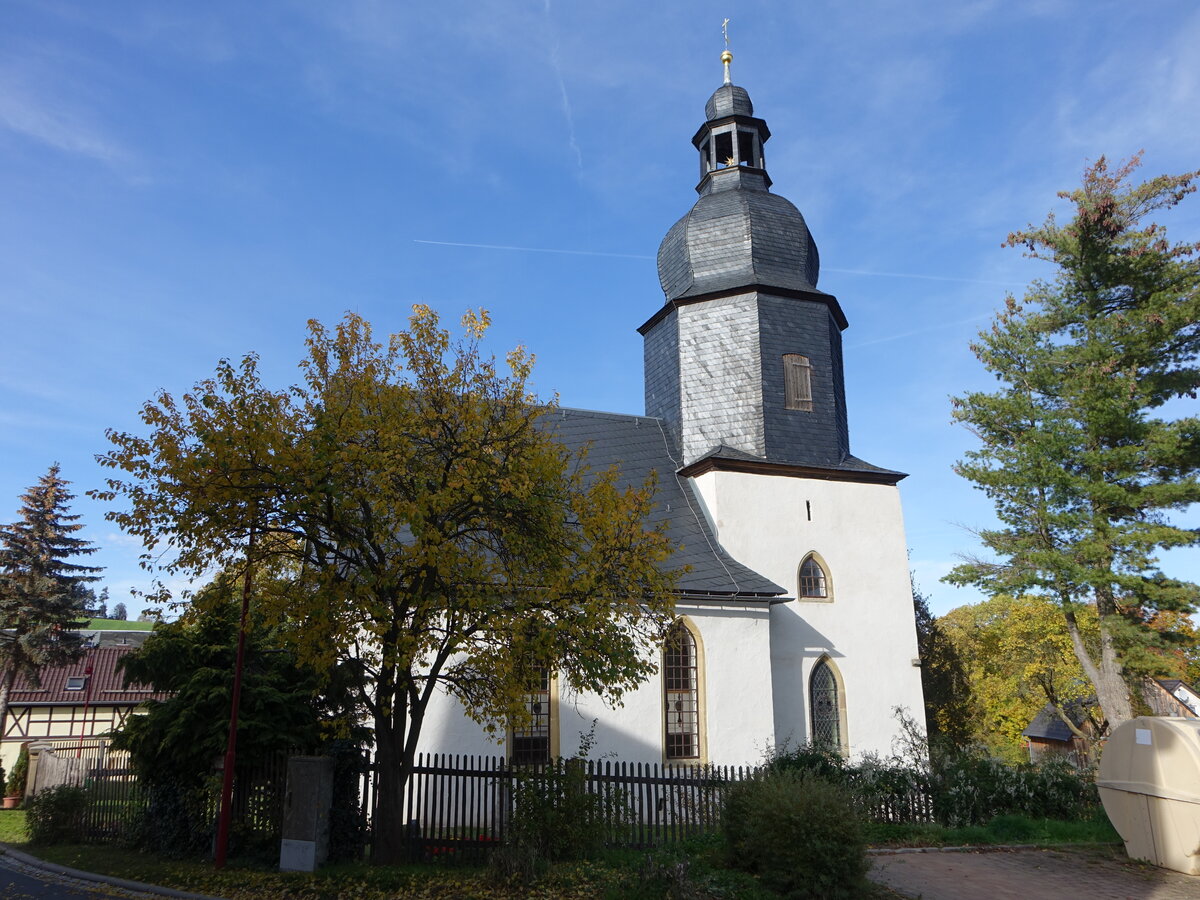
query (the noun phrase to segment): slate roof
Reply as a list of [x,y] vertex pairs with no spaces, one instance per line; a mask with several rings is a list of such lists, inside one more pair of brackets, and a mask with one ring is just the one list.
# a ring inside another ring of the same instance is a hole
[[590,447],[586,462],[597,471],[616,465],[627,484],[641,485],[652,472],[658,473],[656,504],[648,523],[669,522],[669,536],[678,548],[668,563],[673,566],[691,566],[691,570],[680,579],[678,587],[684,595],[764,599],[786,595],[785,589],[733,559],[720,547],[710,529],[701,504],[688,479],[678,475],[680,455],[662,422],[656,418],[557,407],[544,415],[541,423],[570,448]]
[[706,119],[710,121],[732,115],[753,116],[754,110],[748,92],[742,87],[730,84],[725,84],[718,88],[710,97],[706,103],[705,109]]
[[[41,688],[37,687],[21,673],[17,676],[9,700],[10,704],[25,705],[51,703],[76,703],[82,705],[87,698],[91,705],[134,704],[151,699],[164,700],[168,695],[133,685],[126,689],[123,676],[117,669],[118,660],[137,648],[131,647],[104,647],[88,649],[77,662],[61,666],[43,668],[40,673]],[[92,667],[89,699],[89,690],[67,690],[68,679],[72,677],[86,677],[88,666]]]
[[[875,476],[877,480],[893,484],[907,477],[905,473],[876,466],[846,453],[837,463],[816,465],[813,467],[836,472],[843,472],[850,475]],[[774,461],[725,445],[721,445],[714,448],[688,465],[687,470],[689,471],[709,460],[724,460],[769,463]]]
[[[659,277],[667,302],[752,285],[768,288],[822,294],[816,288],[819,272],[819,252],[800,211],[786,198],[769,192],[760,177],[734,168],[716,171],[705,181],[710,188],[684,217],[674,224],[661,243],[657,259]],[[726,190],[725,183],[737,180],[737,186]]]
[[[1029,725],[1021,732],[1023,736],[1040,740],[1055,741],[1066,743],[1073,739],[1074,735],[1058,715],[1051,704],[1046,704]],[[1078,728],[1085,722],[1086,716],[1081,706],[1077,704],[1069,704],[1065,711]]]

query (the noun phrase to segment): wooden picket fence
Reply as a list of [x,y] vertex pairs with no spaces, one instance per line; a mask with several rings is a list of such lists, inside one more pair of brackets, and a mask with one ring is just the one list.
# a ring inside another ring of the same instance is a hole
[[570,792],[589,795],[591,802],[582,803],[588,831],[609,847],[644,848],[677,844],[718,825],[725,788],[752,775],[752,768],[724,766],[662,766],[652,763],[629,763],[606,760],[569,759],[537,766],[515,765],[500,757],[419,753],[407,787],[405,802],[410,844],[416,855],[429,859],[448,854],[473,857],[507,841],[517,804],[553,796],[552,802],[569,802]]
[[[406,788],[404,806],[410,847],[417,858],[478,860],[511,838],[512,824],[521,802],[571,803],[574,799],[585,817],[588,833],[606,846],[637,849],[671,846],[718,827],[727,788],[760,773],[760,768],[740,766],[671,766],[603,760],[569,759],[537,766],[516,765],[499,756],[419,754]],[[91,767],[82,769],[72,759],[71,780],[88,788],[88,804],[84,820],[85,840],[111,842],[126,832],[143,810],[146,798],[125,760],[93,758]],[[279,838],[286,784],[285,755],[237,775],[232,819],[242,833],[269,841]],[[857,786],[858,807],[865,817],[878,822],[908,823],[934,821],[932,790],[922,780]],[[363,820],[375,796],[376,770],[364,759],[360,776]],[[217,811],[214,795],[209,817],[215,822]]]

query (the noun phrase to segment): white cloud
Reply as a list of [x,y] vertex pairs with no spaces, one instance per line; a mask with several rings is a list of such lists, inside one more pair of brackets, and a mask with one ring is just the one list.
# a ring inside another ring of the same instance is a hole
[[15,133],[64,152],[93,159],[111,166],[117,166],[129,162],[130,154],[86,115],[69,104],[37,93],[10,75],[0,77],[0,125]]

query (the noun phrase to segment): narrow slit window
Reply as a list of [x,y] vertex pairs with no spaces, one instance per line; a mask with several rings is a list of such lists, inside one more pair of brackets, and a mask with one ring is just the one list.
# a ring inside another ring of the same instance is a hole
[[711,153],[711,146],[709,141],[706,140],[701,144],[700,151],[701,178],[710,171],[713,167]]
[[523,726],[512,730],[512,763],[517,764],[539,764],[549,762],[551,758],[552,702],[549,669],[544,666],[537,666],[530,681],[530,691],[523,698],[529,718]]
[[812,368],[809,358],[798,354],[785,354],[783,358],[784,368],[785,408],[795,410],[812,411],[813,405],[811,372]]
[[685,625],[677,622],[669,631],[664,649],[664,663],[663,667],[666,747],[666,758],[670,760],[700,758],[698,678],[697,648],[694,637]]

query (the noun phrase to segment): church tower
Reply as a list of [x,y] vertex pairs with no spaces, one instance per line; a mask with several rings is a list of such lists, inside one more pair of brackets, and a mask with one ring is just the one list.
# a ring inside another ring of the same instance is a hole
[[658,251],[658,272],[666,304],[639,329],[644,337],[646,415],[661,418],[673,433],[685,467],[704,460],[755,462],[801,469],[884,473],[850,456],[840,334],[848,324],[836,298],[818,289],[819,259],[816,244],[799,209],[771,190],[764,149],[771,134],[764,119],[756,117],[747,90],[729,82],[726,58],[726,80],[705,103],[705,121],[691,140],[699,153],[698,201],[668,232]]

